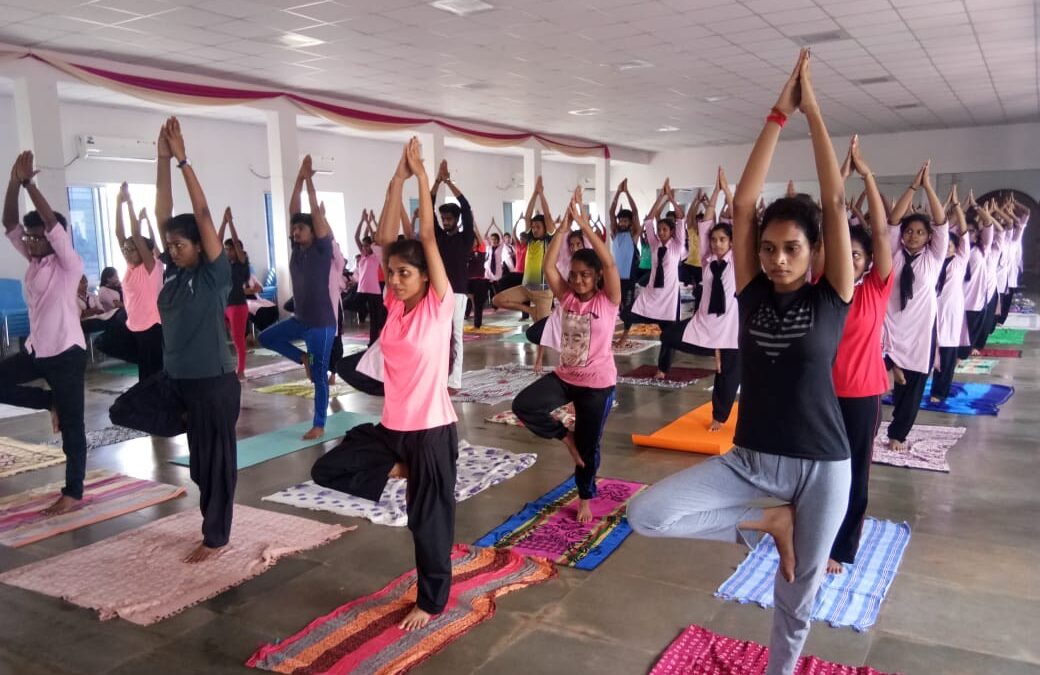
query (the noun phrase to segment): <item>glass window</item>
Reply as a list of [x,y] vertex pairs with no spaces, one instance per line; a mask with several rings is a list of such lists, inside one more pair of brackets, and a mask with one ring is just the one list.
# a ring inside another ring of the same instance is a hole
[[88,286],[95,287],[99,284],[101,270],[107,265],[104,241],[104,230],[99,191],[96,187],[75,186],[67,189],[70,210],[68,221],[74,247],[84,261],[84,272],[88,280]]

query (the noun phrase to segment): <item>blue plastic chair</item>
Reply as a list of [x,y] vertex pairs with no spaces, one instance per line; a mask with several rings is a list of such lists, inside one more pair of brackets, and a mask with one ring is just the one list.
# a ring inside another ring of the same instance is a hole
[[0,354],[5,354],[13,339],[26,338],[29,334],[29,315],[22,291],[22,281],[17,279],[1,278],[0,283],[0,315],[3,333],[0,343]]

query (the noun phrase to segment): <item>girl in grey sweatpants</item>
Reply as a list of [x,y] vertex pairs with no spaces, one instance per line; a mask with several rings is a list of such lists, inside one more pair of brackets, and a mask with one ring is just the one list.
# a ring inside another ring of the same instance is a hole
[[775,604],[768,675],[792,673],[809,631],[810,615],[818,588],[823,580],[831,545],[843,519],[850,486],[850,461],[818,461],[761,453],[737,447],[725,455],[715,457],[666,478],[632,500],[627,511],[628,520],[635,531],[644,536],[719,540],[732,543],[743,541],[753,547],[761,536],[761,532],[738,529],[738,523],[761,520],[763,507],[750,504],[781,501],[795,505],[794,543],[796,564],[794,583],[789,583],[777,572],[774,588]]

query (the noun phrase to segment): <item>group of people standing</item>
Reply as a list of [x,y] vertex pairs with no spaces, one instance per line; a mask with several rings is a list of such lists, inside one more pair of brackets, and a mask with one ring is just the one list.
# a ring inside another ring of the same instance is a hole
[[[913,425],[926,381],[937,367],[930,396],[946,397],[956,360],[976,351],[1010,305],[1028,210],[1011,200],[981,204],[937,197],[926,162],[906,192],[890,207],[881,194],[856,137],[839,166],[813,89],[809,53],[804,49],[758,137],[734,193],[720,167],[711,196],[700,194],[684,209],[667,179],[644,221],[623,180],[611,205],[609,233],[596,231],[577,189],[555,228],[540,177],[525,215],[526,232],[515,242],[493,225],[481,236],[468,201],[442,162],[431,186],[417,139],[409,140],[389,183],[380,215],[364,213],[354,239],[360,250],[356,288],[369,314],[371,367],[346,358],[348,382],[362,370],[379,380],[384,402],[380,423],[357,426],[313,465],[312,478],[321,485],[377,501],[390,478],[407,478],[408,522],[415,544],[419,596],[400,626],[417,630],[444,609],[450,593],[458,435],[450,394],[462,386],[463,321],[471,301],[477,326],[491,287],[494,307],[525,313],[540,326],[533,340],[559,352],[559,365],[516,395],[512,409],[532,434],[560,441],[574,461],[580,523],[591,521],[602,436],[614,399],[618,375],[613,356],[616,324],[653,323],[662,327],[656,378],[667,378],[676,350],[715,358],[711,431],[728,422],[739,389],[741,398],[733,449],[660,481],[631,501],[627,516],[636,532],[648,536],[755,542],[765,533],[774,537],[780,556],[768,674],[791,674],[807,637],[813,600],[824,576],[854,562],[866,506],[871,451],[881,420],[880,397],[892,387],[895,406],[888,439],[899,450]],[[236,427],[245,362],[246,292],[254,283],[229,209],[218,231],[174,117],[159,132],[155,216],[160,240],[145,237],[125,185],[119,196],[117,234],[128,267],[122,281],[122,303],[136,346],[141,381],[162,378],[187,431],[191,477],[199,485],[203,540],[186,561],[199,563],[229,542],[236,477]],[[0,363],[0,402],[51,411],[68,459],[63,495],[47,511],[69,511],[82,497],[86,452],[83,416],[86,351],[76,294],[84,271],[64,222],[35,186],[32,153],[22,153],[13,166],[2,215],[9,241],[30,261],[25,281],[33,333],[25,352]],[[290,204],[292,316],[263,330],[259,342],[302,366],[315,388],[313,424],[305,439],[323,439],[328,403],[328,380],[339,335],[344,259],[318,201],[309,156],[301,165]],[[766,206],[758,202],[783,125],[799,110],[808,121],[820,189],[819,199],[792,193]],[[171,175],[174,164],[182,174],[192,211],[173,217]],[[846,201],[844,184],[853,172],[862,178],[868,214]],[[697,287],[693,315],[681,320],[680,292],[685,281]],[[420,205],[411,219],[402,202],[404,185],[415,178]],[[551,415],[569,402],[577,418],[571,431]],[[24,188],[35,206],[19,223],[17,197]],[[443,184],[457,201],[433,208]],[[918,189],[927,195],[928,211],[912,207]],[[229,329],[238,354],[237,365],[227,348]],[[50,390],[24,385],[42,376]],[[302,190],[307,190],[311,212],[301,211]],[[130,236],[124,235],[123,209],[129,213]]]

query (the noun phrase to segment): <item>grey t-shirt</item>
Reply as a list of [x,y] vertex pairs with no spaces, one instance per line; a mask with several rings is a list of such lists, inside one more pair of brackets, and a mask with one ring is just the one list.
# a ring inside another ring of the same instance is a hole
[[218,258],[210,262],[204,253],[200,254],[199,265],[194,268],[178,268],[172,265],[167,268],[168,276],[158,298],[158,307],[162,321],[164,345],[164,368],[170,377],[176,379],[193,379],[215,377],[225,373],[234,372],[235,368],[227,343],[228,337],[224,316],[231,284],[231,267],[225,253],[221,252]]

